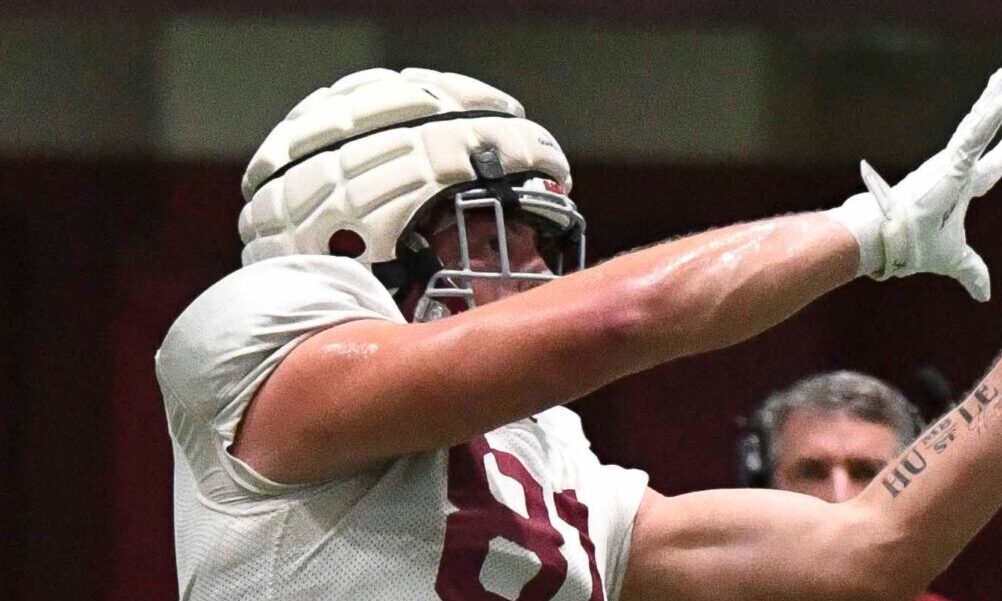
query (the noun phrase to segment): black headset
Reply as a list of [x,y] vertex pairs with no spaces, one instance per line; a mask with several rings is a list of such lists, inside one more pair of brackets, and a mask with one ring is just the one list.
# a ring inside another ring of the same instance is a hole
[[770,443],[768,436],[760,415],[761,411],[757,411],[749,418],[739,439],[737,449],[738,454],[737,475],[739,486],[749,488],[769,488],[772,478],[772,472],[767,455],[767,450]]
[[[760,407],[745,423],[737,447],[737,478],[740,486],[750,488],[770,488],[773,477],[769,452],[771,441],[763,420],[764,415]],[[913,373],[908,386],[905,387],[908,412],[911,419],[911,432],[910,439],[915,439],[925,430],[926,423],[921,412],[909,399],[914,399],[936,415],[940,414],[952,405],[953,397],[951,386],[937,369],[930,367],[924,367]]]

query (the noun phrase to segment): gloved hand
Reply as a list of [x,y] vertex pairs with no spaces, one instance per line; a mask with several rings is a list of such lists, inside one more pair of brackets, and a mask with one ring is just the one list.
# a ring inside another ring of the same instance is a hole
[[925,272],[941,274],[957,279],[975,300],[988,301],[990,294],[989,273],[984,261],[966,242],[964,219],[971,199],[983,195],[1002,177],[1002,147],[998,146],[988,153],[983,154],[1002,123],[1002,69],[992,76],[986,89],[963,120],[946,147],[891,188],[865,160],[861,164],[861,173],[870,194],[855,195],[841,207],[827,213],[851,230],[860,244],[861,271],[879,280]]

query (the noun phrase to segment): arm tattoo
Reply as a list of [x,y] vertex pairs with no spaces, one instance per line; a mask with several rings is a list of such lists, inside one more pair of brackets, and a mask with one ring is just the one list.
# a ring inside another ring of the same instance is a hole
[[967,429],[980,435],[1002,420],[1002,401],[997,401],[999,393],[995,387],[984,384],[973,393],[968,401],[957,406],[954,414],[948,414],[923,434],[919,440],[913,444],[905,455],[891,471],[881,477],[881,482],[893,499],[908,487],[927,468],[927,458],[932,454],[941,454],[945,452],[956,437],[956,433],[960,420],[955,419],[955,415],[960,417]]
[[979,435],[991,427],[1002,415],[1002,404],[994,402],[999,394],[997,388],[983,385],[972,394],[976,402],[971,404],[970,411],[962,405],[958,408],[958,413],[963,417],[969,430],[976,431]]
[[881,481],[892,497],[897,497],[904,489],[908,487],[914,478],[922,473],[927,466],[926,459],[914,445],[910,451],[888,475],[882,477]]

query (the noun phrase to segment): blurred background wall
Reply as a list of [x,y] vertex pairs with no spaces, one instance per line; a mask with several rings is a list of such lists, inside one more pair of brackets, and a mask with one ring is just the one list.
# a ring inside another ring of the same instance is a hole
[[[239,265],[239,179],[248,158],[264,135],[305,94],[359,68],[419,66],[472,74],[514,94],[561,141],[574,167],[575,197],[588,218],[591,260],[678,234],[779,213],[832,207],[860,189],[857,161],[865,157],[894,180],[940,149],[991,73],[1002,64],[1002,6],[993,0],[848,2],[724,2],[449,0],[267,3],[218,0],[89,2],[7,0],[0,10],[0,382],[0,600],[176,599],[172,541],[170,449],[151,356],[173,318],[204,288]],[[685,359],[608,387],[574,404],[601,458],[649,470],[654,485],[667,494],[734,485],[734,446],[741,420],[767,392],[812,371],[845,367],[867,371],[906,388],[919,367],[935,365],[959,391],[971,385],[999,350],[999,304],[975,305],[950,281],[922,276],[887,284],[859,281],[826,297],[772,331],[726,351]],[[933,587],[958,601],[1002,599],[1002,521],[996,519]],[[996,272],[1002,269],[1002,194],[994,192],[970,210],[969,238]]]

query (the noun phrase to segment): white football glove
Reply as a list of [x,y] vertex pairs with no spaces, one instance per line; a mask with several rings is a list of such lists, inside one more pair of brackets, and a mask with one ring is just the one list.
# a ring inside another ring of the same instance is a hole
[[963,120],[945,148],[891,188],[865,160],[861,164],[861,174],[870,194],[858,194],[827,213],[852,231],[860,245],[860,271],[879,280],[925,272],[941,274],[957,279],[974,299],[984,302],[990,298],[989,273],[984,261],[966,242],[964,219],[971,199],[985,194],[1002,176],[1002,144],[983,154],[1002,123],[1002,69],[991,77],[986,89]]

